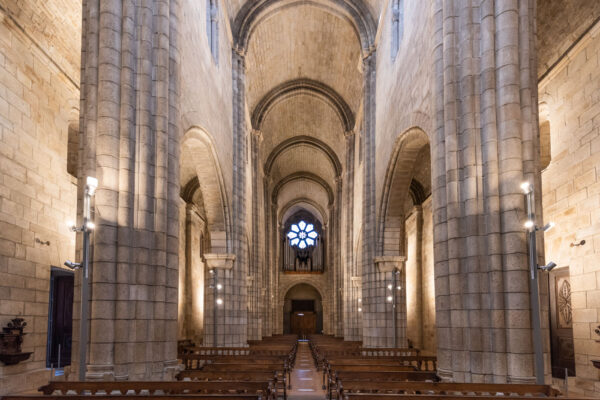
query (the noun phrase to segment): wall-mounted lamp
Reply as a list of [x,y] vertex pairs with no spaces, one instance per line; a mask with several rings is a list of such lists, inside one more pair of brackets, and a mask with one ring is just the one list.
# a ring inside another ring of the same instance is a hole
[[549,263],[544,266],[538,266],[538,269],[543,270],[541,271],[549,272],[557,266],[557,264],[551,261]]
[[388,284],[387,288],[389,289],[387,290],[392,290],[393,286],[392,284]]
[[362,308],[360,307],[358,307],[358,312],[362,312]]
[[83,254],[81,263],[73,262],[69,260],[65,261],[64,265],[72,269],[82,269],[81,294],[81,307],[79,345],[79,380],[84,382],[86,373],[87,362],[86,362],[88,334],[89,285],[88,282],[89,278],[90,238],[90,233],[96,228],[91,216],[91,200],[98,186],[98,179],[87,176],[85,186],[83,200],[83,219],[82,224],[79,228],[73,221],[68,221],[67,224],[72,232],[83,232]]
[[571,242],[570,247],[577,247],[582,246],[586,244],[586,241],[584,240],[582,240],[578,243],[572,243]]
[[362,299],[360,298],[358,298],[358,302],[361,303],[362,301]]
[[223,287],[222,284],[217,284],[216,287],[217,290],[222,290]]
[[223,299],[219,298],[216,299],[216,304],[221,305],[223,304]]
[[393,296],[387,296],[387,301],[391,303],[393,300]]

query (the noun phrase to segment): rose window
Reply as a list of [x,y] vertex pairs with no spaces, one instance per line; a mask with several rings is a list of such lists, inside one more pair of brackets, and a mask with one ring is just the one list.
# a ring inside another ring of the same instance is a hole
[[318,236],[317,232],[314,229],[313,224],[308,224],[302,220],[296,224],[292,224],[287,236],[290,241],[290,246],[296,246],[300,249],[304,249],[311,246],[315,245],[315,240]]

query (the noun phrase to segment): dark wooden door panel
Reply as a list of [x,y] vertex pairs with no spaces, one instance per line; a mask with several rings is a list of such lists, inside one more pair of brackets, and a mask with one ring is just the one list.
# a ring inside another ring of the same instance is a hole
[[568,372],[569,376],[575,376],[574,345],[573,339],[570,276],[568,267],[555,270],[550,272],[549,281],[550,309],[551,347],[552,375],[557,378],[565,378],[565,368]]

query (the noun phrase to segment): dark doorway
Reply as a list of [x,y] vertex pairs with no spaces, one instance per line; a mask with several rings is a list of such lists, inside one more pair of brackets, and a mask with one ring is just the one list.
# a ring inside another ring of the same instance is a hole
[[56,268],[52,268],[51,273],[48,324],[47,359],[46,366],[49,367],[61,368],[71,363],[72,331],[73,317],[74,276],[72,272],[62,270]]
[[316,333],[316,314],[311,311],[306,311],[302,312],[300,311],[298,312],[294,312],[291,317],[291,333],[301,335],[307,335]]
[[571,291],[569,267],[558,269],[550,272],[549,279],[550,314],[551,342],[551,353],[552,373],[553,377],[565,379],[565,368],[570,376],[575,376],[574,346],[573,337],[572,315],[571,302]]
[[322,333],[323,329],[323,309],[321,296],[314,286],[305,283],[301,283],[294,286],[288,290],[284,298],[283,317],[283,334],[305,334]]

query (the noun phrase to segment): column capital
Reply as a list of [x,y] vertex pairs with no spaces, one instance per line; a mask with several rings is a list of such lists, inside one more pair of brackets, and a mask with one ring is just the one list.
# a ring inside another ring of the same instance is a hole
[[353,139],[355,135],[356,134],[355,129],[351,129],[344,132],[344,136],[348,139]]
[[208,269],[232,269],[236,258],[235,254],[223,253],[205,253],[203,256],[206,263]]
[[255,139],[258,143],[262,142],[263,138],[263,136],[262,131],[256,129],[252,129],[251,132],[251,134],[254,141]]
[[379,272],[391,272],[395,270],[400,270],[405,266],[406,256],[381,256],[374,258],[374,262],[378,268]]
[[362,285],[362,277],[360,276],[353,276],[352,275],[351,280],[352,287],[356,288],[360,288]]

